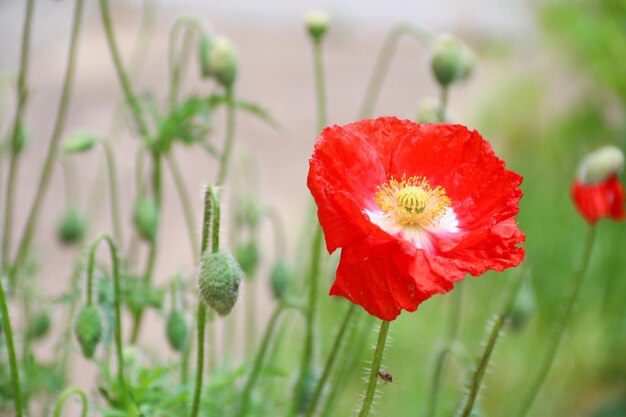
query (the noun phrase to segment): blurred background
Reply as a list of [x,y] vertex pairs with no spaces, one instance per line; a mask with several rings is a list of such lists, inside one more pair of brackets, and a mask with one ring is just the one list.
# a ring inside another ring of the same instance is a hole
[[[111,2],[116,32],[125,60],[132,63],[136,90],[164,103],[168,78],[167,50],[170,27],[179,16],[193,15],[233,42],[241,64],[236,96],[261,106],[279,123],[277,129],[244,112],[239,112],[229,197],[244,191],[280,212],[286,226],[288,253],[300,257],[298,242],[310,197],[305,185],[309,157],[317,134],[311,46],[303,26],[303,16],[311,9],[324,9],[331,17],[331,27],[324,43],[330,122],[340,124],[354,121],[376,58],[388,31],[398,23],[415,23],[434,34],[453,33],[473,49],[477,57],[472,78],[450,90],[450,119],[479,130],[511,168],[524,176],[524,196],[518,221],[527,235],[528,277],[514,323],[496,349],[480,402],[480,415],[508,416],[533,375],[580,258],[586,227],[569,200],[569,188],[579,160],[589,151],[606,144],[626,146],[626,2],[622,0],[526,1],[475,0],[362,2],[358,1],[265,1],[135,0]],[[592,260],[573,319],[550,377],[531,416],[626,417],[626,233],[623,225],[602,220]],[[54,123],[65,66],[73,4],[70,0],[38,0],[35,12],[26,120],[27,146],[20,168],[13,235],[21,234]],[[413,314],[404,313],[392,326],[392,343],[386,353],[386,366],[395,382],[382,386],[377,408],[379,416],[421,416],[430,381],[433,355],[444,339],[451,301],[456,293],[432,298]],[[96,2],[87,2],[66,134],[84,130],[108,136],[121,93],[107,47]],[[480,354],[487,323],[503,302],[515,271],[464,280],[459,342],[462,350],[446,369],[440,415],[452,415],[464,390],[464,364]],[[405,36],[400,42],[374,113],[415,119],[421,102],[440,94],[429,68],[430,47]],[[51,296],[66,291],[76,252],[56,242],[56,224],[69,198],[59,165],[55,171],[36,238],[41,292]],[[0,129],[6,136],[15,105],[14,89],[25,1],[0,0]],[[165,174],[165,192],[156,282],[164,282],[177,268],[191,274],[194,269],[179,202],[170,177]],[[80,207],[91,207],[89,235],[111,229],[106,182],[102,182],[103,154],[93,152],[72,160],[72,197]],[[116,147],[123,213],[131,213],[134,197],[135,153],[139,143],[126,113],[122,112]],[[197,148],[175,149],[199,220],[202,188],[215,177],[215,163]],[[274,252],[270,225],[261,227],[262,268],[240,305],[254,293],[262,322],[268,319],[273,303],[265,280]],[[323,297],[322,353],[327,351],[342,303]],[[140,340],[147,350],[168,353],[157,316],[151,316]],[[199,78],[197,61],[192,60],[183,83],[183,94],[207,92],[211,86]],[[363,385],[356,369],[340,401],[342,410],[353,410]],[[222,141],[223,112],[215,113],[214,141]],[[78,358],[74,380],[89,380],[90,376]],[[298,352],[283,352],[286,370]],[[43,359],[55,340],[48,340],[40,349]],[[237,240],[225,230],[226,247]],[[0,181],[6,181],[6,165],[0,167]],[[131,216],[124,217],[126,230],[131,231]],[[328,285],[332,281],[333,265],[328,266]]]

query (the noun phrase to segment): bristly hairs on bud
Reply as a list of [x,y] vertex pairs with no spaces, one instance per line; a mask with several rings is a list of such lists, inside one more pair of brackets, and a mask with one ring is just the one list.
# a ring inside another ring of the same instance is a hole
[[77,317],[74,328],[76,336],[81,347],[84,356],[89,359],[93,358],[96,349],[98,344],[102,338],[103,332],[103,327],[99,313],[96,307],[92,305],[87,305],[82,308]]
[[234,306],[238,298],[239,292],[239,287],[243,274],[241,268],[231,253],[225,250],[221,250],[215,253],[207,251],[203,254],[198,275],[198,286],[199,292],[204,302],[222,316],[228,315]]

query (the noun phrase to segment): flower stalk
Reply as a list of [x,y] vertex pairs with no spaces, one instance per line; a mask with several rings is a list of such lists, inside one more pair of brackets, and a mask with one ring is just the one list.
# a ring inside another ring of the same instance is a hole
[[56,403],[55,407],[53,411],[53,417],[61,417],[61,413],[66,402],[69,397],[74,394],[78,395],[80,399],[82,404],[80,416],[83,417],[87,417],[89,412],[89,402],[86,394],[81,388],[75,387],[69,387],[62,392]]
[[357,417],[367,417],[370,411],[376,389],[378,378],[378,374],[380,370],[390,322],[385,320],[382,320],[374,355],[370,371],[369,379],[366,391],[361,409]]
[[19,371],[18,369],[10,317],[9,315],[5,290],[1,278],[0,281],[0,306],[2,314],[2,328],[5,338],[10,369],[16,417],[23,417],[23,410],[22,397],[20,387]]
[[219,187],[224,184],[228,170],[228,168],[230,157],[234,143],[235,123],[236,107],[234,97],[233,85],[231,85],[226,87],[225,92],[227,110],[226,121],[226,135],[224,144],[224,148],[221,155],[219,165],[219,170],[216,183]]

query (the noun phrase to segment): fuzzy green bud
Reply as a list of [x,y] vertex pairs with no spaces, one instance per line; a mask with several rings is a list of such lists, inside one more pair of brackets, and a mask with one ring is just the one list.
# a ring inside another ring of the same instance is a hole
[[97,138],[95,135],[88,133],[76,133],[71,136],[64,141],[63,146],[64,151],[68,153],[76,153],[85,152],[91,149],[97,142]]
[[188,339],[189,331],[188,324],[184,314],[182,312],[174,310],[169,315],[166,326],[166,334],[171,347],[176,351],[181,352],[186,345]]
[[57,234],[60,241],[64,244],[69,245],[77,243],[81,241],[85,234],[86,228],[86,219],[76,208],[70,207],[65,211],[60,220],[57,227]]
[[89,305],[84,307],[79,313],[75,323],[75,333],[81,347],[83,354],[86,358],[92,358],[94,354],[98,344],[102,337],[103,329],[99,313],[96,307],[92,305]]
[[621,150],[614,146],[609,145],[601,148],[587,155],[580,164],[578,171],[578,177],[581,182],[588,184],[602,182],[612,175],[622,171],[624,164],[624,156]]
[[305,17],[305,25],[308,32],[312,38],[318,40],[322,38],[325,34],[328,28],[329,23],[330,19],[327,13],[319,10],[311,10]]
[[154,199],[147,195],[140,195],[135,203],[133,214],[133,222],[140,236],[146,240],[152,242],[156,237],[159,215],[159,211]]
[[241,268],[245,274],[248,278],[252,278],[255,276],[257,268],[259,264],[260,259],[260,255],[258,247],[256,243],[252,241],[238,246],[235,250],[235,257]]
[[431,68],[437,81],[442,87],[446,87],[456,81],[467,78],[471,74],[473,65],[473,57],[470,51],[457,39],[449,35],[443,35],[435,40],[433,52],[431,60]]
[[231,43],[227,38],[221,36],[217,36],[213,38],[203,38],[200,45],[201,65],[203,77],[212,76],[221,84],[225,87],[231,87],[236,79],[238,70],[238,65],[237,58]]
[[200,295],[205,303],[216,311],[222,316],[229,314],[238,299],[239,287],[243,274],[241,268],[233,256],[230,252],[221,250],[215,253],[206,250],[202,257],[198,274],[198,287]]
[[51,319],[49,314],[45,311],[41,311],[28,321],[26,331],[26,335],[28,339],[33,340],[39,340],[47,335],[51,327]]
[[289,288],[293,280],[292,277],[292,273],[289,267],[284,260],[278,260],[274,265],[271,272],[270,281],[271,290],[274,297],[278,300],[282,300],[286,295],[289,291]]

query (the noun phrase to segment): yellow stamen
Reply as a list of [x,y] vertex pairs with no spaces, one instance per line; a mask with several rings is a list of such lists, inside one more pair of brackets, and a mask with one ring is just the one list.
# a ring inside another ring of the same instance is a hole
[[427,179],[423,177],[414,176],[407,179],[404,175],[401,181],[391,178],[389,182],[381,185],[375,195],[375,201],[384,212],[387,217],[397,222],[402,226],[429,226],[437,223],[451,205],[451,200],[446,195],[445,189],[439,186],[432,190]]

